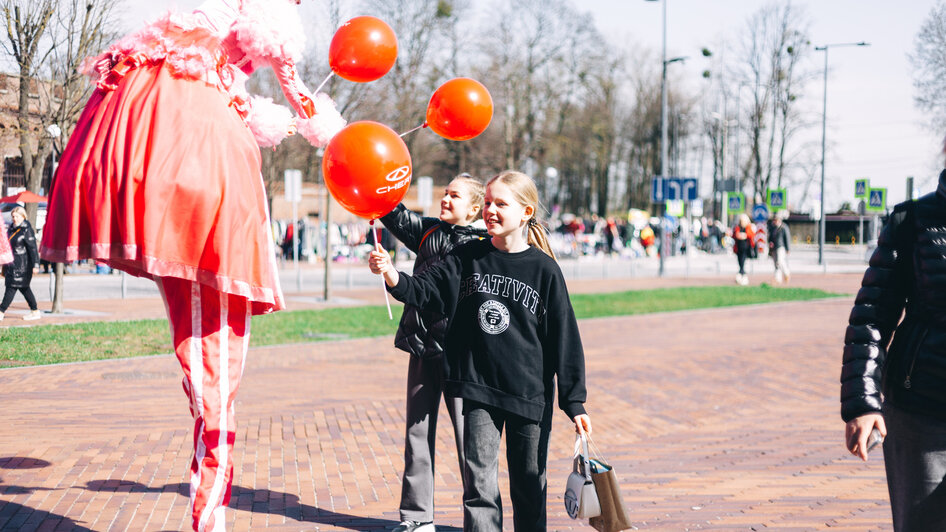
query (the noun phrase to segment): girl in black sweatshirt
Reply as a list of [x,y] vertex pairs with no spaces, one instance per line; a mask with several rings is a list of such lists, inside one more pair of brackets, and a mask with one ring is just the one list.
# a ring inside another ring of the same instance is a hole
[[583,351],[577,325],[560,268],[555,261],[542,228],[535,217],[539,199],[534,182],[525,174],[507,170],[487,183],[483,217],[491,239],[471,242],[455,248],[440,264],[414,277],[396,271],[383,249],[372,252],[368,261],[372,271],[383,275],[391,293],[399,300],[449,316],[445,349],[446,393],[465,400],[464,530],[502,530],[502,515],[497,473],[500,438],[505,427],[507,435],[507,462],[516,531],[537,531],[546,529],[546,470],[553,398],[557,384],[558,405],[576,425],[576,431],[591,433],[591,421],[583,406],[586,398]]

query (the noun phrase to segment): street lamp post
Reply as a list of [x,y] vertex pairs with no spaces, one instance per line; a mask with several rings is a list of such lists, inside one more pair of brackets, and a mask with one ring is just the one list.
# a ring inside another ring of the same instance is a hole
[[[662,62],[661,85],[661,110],[660,127],[661,131],[660,150],[660,177],[671,177],[667,174],[668,142],[667,115],[668,111],[667,74],[667,66],[671,63],[685,60],[685,57],[676,57],[667,61],[667,0],[662,0]],[[668,251],[670,246],[667,239],[665,224],[661,222],[661,243],[659,257],[659,275],[663,277],[665,270],[664,265],[665,255]],[[659,0],[644,0],[650,2],[654,2]]]
[[820,218],[819,227],[818,260],[819,265],[825,266],[824,255],[825,236],[826,228],[825,197],[825,165],[826,143],[826,112],[827,90],[828,58],[828,50],[832,47],[861,46],[868,46],[870,43],[862,42],[851,42],[849,43],[833,43],[815,47],[815,51],[824,51],[824,73],[823,110],[821,152],[822,150],[821,165],[820,196]]

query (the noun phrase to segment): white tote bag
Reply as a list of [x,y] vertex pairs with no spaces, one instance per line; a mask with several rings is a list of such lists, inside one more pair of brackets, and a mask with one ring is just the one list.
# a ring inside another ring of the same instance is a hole
[[564,498],[564,502],[568,515],[574,519],[584,519],[599,516],[601,512],[599,501],[592,479],[589,461],[588,444],[584,432],[576,437],[575,450],[575,457],[573,461],[573,470],[568,476]]

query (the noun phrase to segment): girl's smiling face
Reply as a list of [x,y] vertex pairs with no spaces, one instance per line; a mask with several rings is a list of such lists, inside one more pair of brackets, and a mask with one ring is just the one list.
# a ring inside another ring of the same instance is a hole
[[494,181],[487,185],[484,206],[484,219],[489,236],[504,237],[517,231],[521,233],[527,222],[534,213],[534,208],[530,205],[524,205],[518,202],[514,193],[507,185],[499,181]]
[[440,203],[440,212],[439,219],[447,223],[455,225],[467,225],[475,218],[480,209],[480,205],[473,203],[473,196],[470,192],[469,187],[461,182],[454,179],[446,188]]

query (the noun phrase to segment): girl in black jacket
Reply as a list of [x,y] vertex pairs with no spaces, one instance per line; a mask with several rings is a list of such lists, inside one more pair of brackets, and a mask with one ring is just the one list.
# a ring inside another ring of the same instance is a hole
[[447,394],[464,398],[464,530],[503,530],[502,504],[496,476],[502,432],[506,432],[507,461],[515,531],[540,531],[546,528],[546,467],[554,397],[557,388],[558,404],[580,432],[591,432],[591,421],[584,408],[586,395],[582,344],[562,274],[535,215],[539,197],[533,180],[520,172],[507,171],[492,179],[487,186],[483,215],[491,240],[469,242],[454,249],[440,264],[415,277],[398,273],[383,250],[372,251],[369,261],[373,273],[381,273],[393,296],[402,301],[445,313],[449,319],[445,348]]
[[946,223],[946,173],[945,169],[940,175],[937,190],[918,199],[897,205],[880,234],[851,311],[845,336],[841,374],[841,414],[845,424],[845,445],[852,454],[866,460],[876,432],[883,440],[883,452],[894,528],[897,532],[946,530],[946,385]]
[[3,272],[5,280],[5,292],[0,307],[0,321],[12,301],[16,291],[20,291],[25,298],[31,311],[22,318],[26,320],[35,320],[41,317],[35,297],[30,288],[33,270],[39,259],[35,235],[30,224],[26,219],[26,210],[22,207],[15,207],[12,212],[13,223],[8,231],[8,237],[13,256],[13,263],[3,266]]
[[[399,511],[401,523],[394,531],[404,532],[433,530],[434,498],[434,463],[437,419],[444,386],[443,349],[447,318],[441,313],[427,311],[412,305],[406,305],[395,338],[395,346],[411,354],[408,371],[406,415],[405,462]],[[389,231],[416,255],[413,273],[419,274],[441,261],[446,254],[459,244],[486,236],[486,231],[469,225],[481,217],[484,188],[482,183],[465,174],[449,182],[441,199],[439,218],[423,217],[407,209],[401,204],[380,220]],[[445,403],[453,425],[461,471],[464,460],[462,399],[456,397],[444,397]]]

